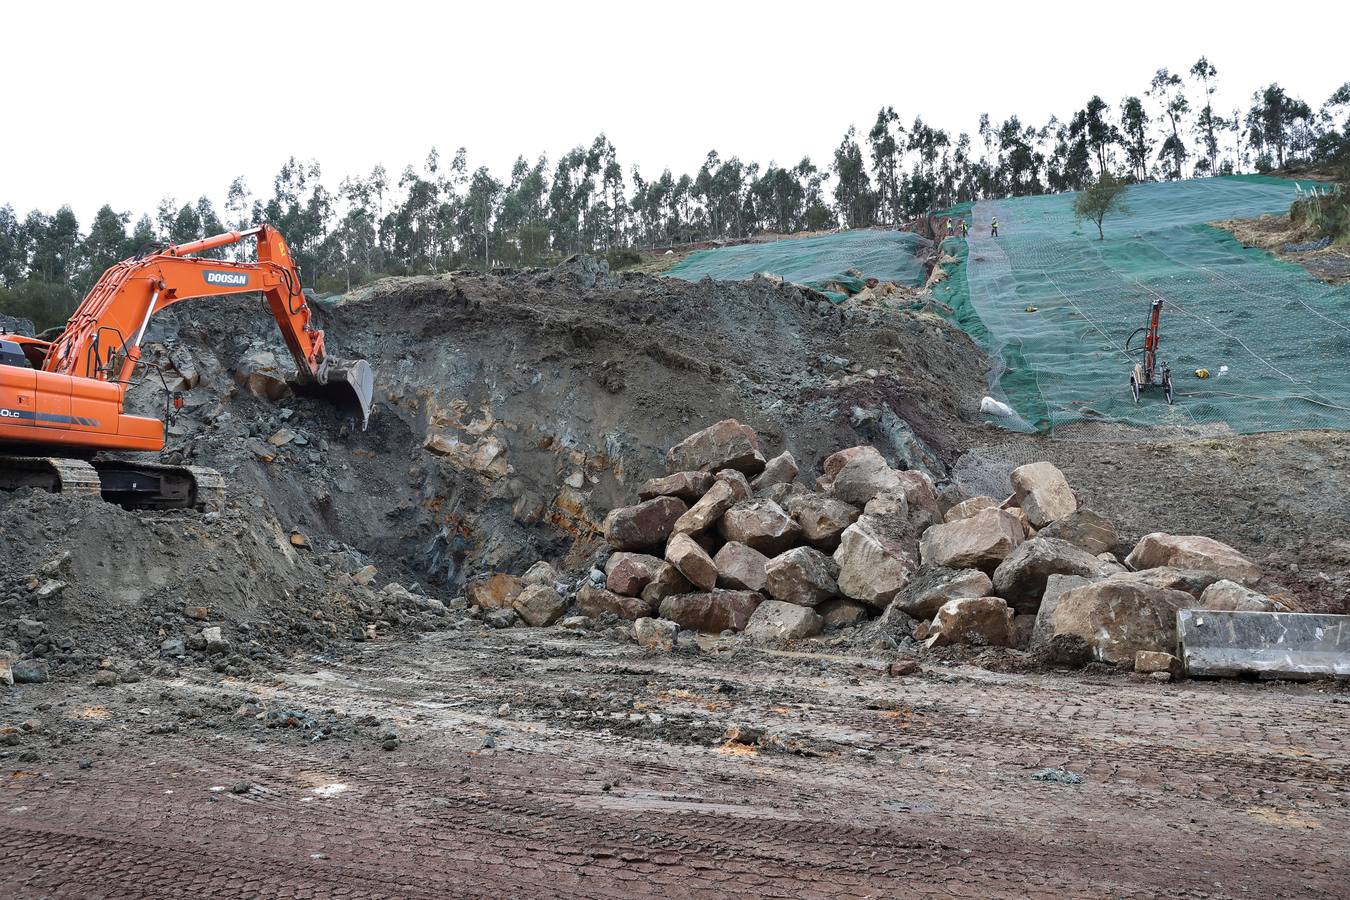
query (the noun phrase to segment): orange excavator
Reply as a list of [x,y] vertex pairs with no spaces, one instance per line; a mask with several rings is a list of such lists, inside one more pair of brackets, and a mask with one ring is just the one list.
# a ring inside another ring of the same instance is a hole
[[[123,400],[141,362],[142,343],[152,316],[175,303],[195,298],[261,291],[299,370],[291,386],[296,392],[326,395],[365,426],[373,392],[373,371],[363,359],[345,367],[334,364],[327,355],[323,331],[316,326],[288,248],[278,230],[266,224],[243,231],[232,231],[119,262],[104,272],[54,341],[0,333],[0,450],[17,455],[0,456],[0,490],[31,486],[51,491],[97,495],[131,508],[215,508],[224,500],[224,484],[218,472],[198,466],[172,466],[96,455],[112,451],[161,451],[165,444],[166,420],[125,414]],[[195,255],[256,237],[256,262],[234,262]]]

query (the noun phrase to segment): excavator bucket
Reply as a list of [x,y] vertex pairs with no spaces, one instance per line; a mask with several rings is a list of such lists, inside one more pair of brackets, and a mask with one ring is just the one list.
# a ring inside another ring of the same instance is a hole
[[340,416],[360,421],[362,430],[366,430],[373,400],[374,376],[371,366],[364,360],[356,360],[352,362],[328,365],[326,381],[322,383],[309,379],[298,379],[290,382],[292,389],[298,394],[325,399],[336,407]]

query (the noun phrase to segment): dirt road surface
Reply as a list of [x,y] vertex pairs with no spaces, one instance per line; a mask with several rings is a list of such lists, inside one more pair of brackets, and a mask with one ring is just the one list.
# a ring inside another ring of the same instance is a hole
[[[836,896],[1004,896],[1343,897],[1350,877],[1347,851],[1350,694],[1344,686],[1150,681],[1124,675],[1004,674],[958,664],[892,678],[879,658],[753,650],[737,639],[708,639],[703,653],[645,654],[635,646],[558,630],[485,631],[474,626],[420,640],[363,645],[348,658],[245,682],[194,669],[110,688],[55,683],[15,690],[4,720],[38,719],[28,754],[0,759],[0,897],[55,897]],[[252,711],[283,707],[339,724],[324,741],[299,728],[265,728]]]

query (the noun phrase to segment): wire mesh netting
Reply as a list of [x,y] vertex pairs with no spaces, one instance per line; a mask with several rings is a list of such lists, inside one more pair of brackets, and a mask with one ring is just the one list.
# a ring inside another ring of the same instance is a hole
[[855,291],[863,286],[860,280],[846,274],[850,268],[860,271],[864,276],[911,286],[923,284],[925,273],[919,254],[929,244],[924,238],[909,232],[874,230],[855,230],[845,232],[738,245],[697,251],[667,271],[668,275],[692,281],[707,277],[722,280],[742,280],[761,272],[780,276],[791,282],[806,285],[837,295],[834,299],[843,299],[843,293],[831,290],[831,285],[849,285]]
[[[1190,434],[1350,427],[1350,285],[1330,286],[1265,252],[1243,247],[1228,234],[1204,223],[1286,211],[1297,195],[1293,181],[1252,176],[1133,186],[1126,194],[1127,212],[1106,218],[1104,242],[1093,224],[1074,222],[1071,194],[975,203],[966,263],[942,291],[964,328],[988,349],[996,362],[990,390],[1007,400],[1028,427],[1079,439],[1129,439],[1141,428],[1174,429]],[[1152,299],[1162,299],[1160,358],[1171,364],[1176,404],[1169,406],[1160,391],[1146,391],[1136,405],[1128,380],[1137,356],[1126,353],[1127,339],[1146,322]],[[989,235],[992,218],[998,217],[1000,236]]]

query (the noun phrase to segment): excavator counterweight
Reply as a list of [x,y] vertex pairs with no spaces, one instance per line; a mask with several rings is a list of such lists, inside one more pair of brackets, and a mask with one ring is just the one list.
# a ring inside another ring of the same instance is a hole
[[[327,397],[344,415],[367,425],[373,393],[373,372],[365,360],[339,365],[328,356],[323,331],[317,327],[286,243],[276,229],[266,224],[243,231],[233,231],[126,260],[111,266],[88,293],[54,341],[0,334],[0,449],[23,455],[0,458],[0,490],[34,485],[58,492],[90,493],[94,484],[105,498],[129,507],[212,507],[223,500],[223,481],[212,470],[93,457],[107,451],[161,451],[165,445],[165,421],[124,413],[125,395],[140,363],[143,339],[153,315],[169,306],[192,298],[261,292],[297,365],[296,392]],[[240,262],[201,257],[197,254],[248,239],[257,239],[256,262]]]

